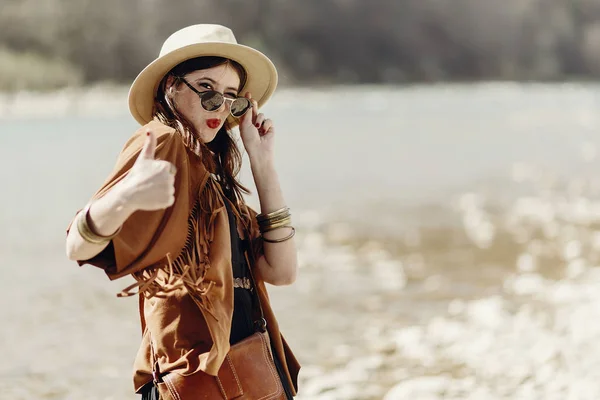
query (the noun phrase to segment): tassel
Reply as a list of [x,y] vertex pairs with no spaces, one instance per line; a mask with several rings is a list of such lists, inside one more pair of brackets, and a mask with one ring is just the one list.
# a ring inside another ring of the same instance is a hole
[[[132,275],[137,282],[122,290],[117,297],[127,297],[142,293],[147,298],[157,297],[163,298],[165,294],[184,288],[187,290],[197,305],[208,312],[216,318],[212,310],[212,304],[208,295],[215,283],[205,279],[206,273],[210,266],[209,250],[214,239],[214,227],[216,218],[224,206],[222,195],[219,185],[215,183],[213,179],[209,177],[203,190],[191,211],[188,220],[188,230],[185,244],[178,256],[173,261],[170,254],[166,255],[167,263],[161,266],[150,267]],[[132,291],[137,288],[137,292]]]

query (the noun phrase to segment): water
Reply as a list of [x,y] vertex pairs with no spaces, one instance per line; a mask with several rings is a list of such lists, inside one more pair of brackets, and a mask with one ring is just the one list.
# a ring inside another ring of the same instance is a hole
[[[600,350],[589,335],[568,333],[593,322],[600,300],[595,294],[600,277],[595,268],[600,257],[596,219],[600,186],[597,180],[600,119],[598,85],[553,85],[483,84],[396,88],[281,89],[264,112],[277,123],[277,168],[297,226],[302,270],[296,285],[271,290],[283,331],[305,368],[301,374],[301,399],[379,399],[412,398],[555,398],[586,399],[600,396],[595,376],[583,372],[598,365]],[[137,125],[126,113],[124,91],[29,96],[0,97],[0,179],[3,195],[0,222],[1,293],[3,330],[0,390],[15,399],[131,399],[130,371],[139,338],[135,301],[114,298],[127,281],[109,282],[99,269],[78,268],[64,257],[64,229],[73,215],[88,199],[110,171],[120,148]],[[540,352],[529,352],[539,337],[547,339]],[[248,168],[243,169],[242,182],[253,188]],[[523,357],[505,357],[509,348]],[[556,356],[570,360],[556,365]],[[514,332],[530,332],[517,338]]]

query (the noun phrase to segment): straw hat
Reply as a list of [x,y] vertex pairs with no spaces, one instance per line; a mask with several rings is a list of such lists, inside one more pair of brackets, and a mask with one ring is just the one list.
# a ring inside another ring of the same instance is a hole
[[217,56],[227,58],[238,62],[245,70],[247,74],[247,80],[240,93],[250,92],[260,107],[270,98],[277,85],[278,77],[276,69],[271,60],[262,53],[250,47],[238,44],[232,31],[224,26],[211,24],[200,24],[186,27],[174,33],[164,42],[158,58],[145,67],[133,82],[129,92],[129,106],[131,114],[143,126],[153,118],[154,101],[159,83],[170,70],[182,62],[192,58],[203,56]]

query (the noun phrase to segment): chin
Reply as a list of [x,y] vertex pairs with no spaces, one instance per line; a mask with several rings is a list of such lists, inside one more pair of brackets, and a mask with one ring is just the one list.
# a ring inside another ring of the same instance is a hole
[[209,143],[213,141],[215,139],[220,128],[215,130],[209,129],[205,129],[199,132],[199,136],[203,142],[204,143]]

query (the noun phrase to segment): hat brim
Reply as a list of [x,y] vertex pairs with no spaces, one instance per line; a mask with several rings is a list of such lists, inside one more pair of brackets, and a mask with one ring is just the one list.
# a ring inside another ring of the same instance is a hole
[[[159,83],[170,70],[180,63],[189,59],[204,56],[216,56],[230,59],[239,63],[245,70],[247,74],[247,80],[240,93],[250,92],[261,108],[271,96],[277,85],[278,77],[276,69],[270,59],[257,50],[240,44],[217,42],[205,42],[182,47],[159,57],[142,70],[133,83],[129,92],[129,108],[132,115],[141,125],[145,125],[152,120],[153,116],[155,98]],[[229,118],[230,127],[237,125],[238,121],[234,118]]]

